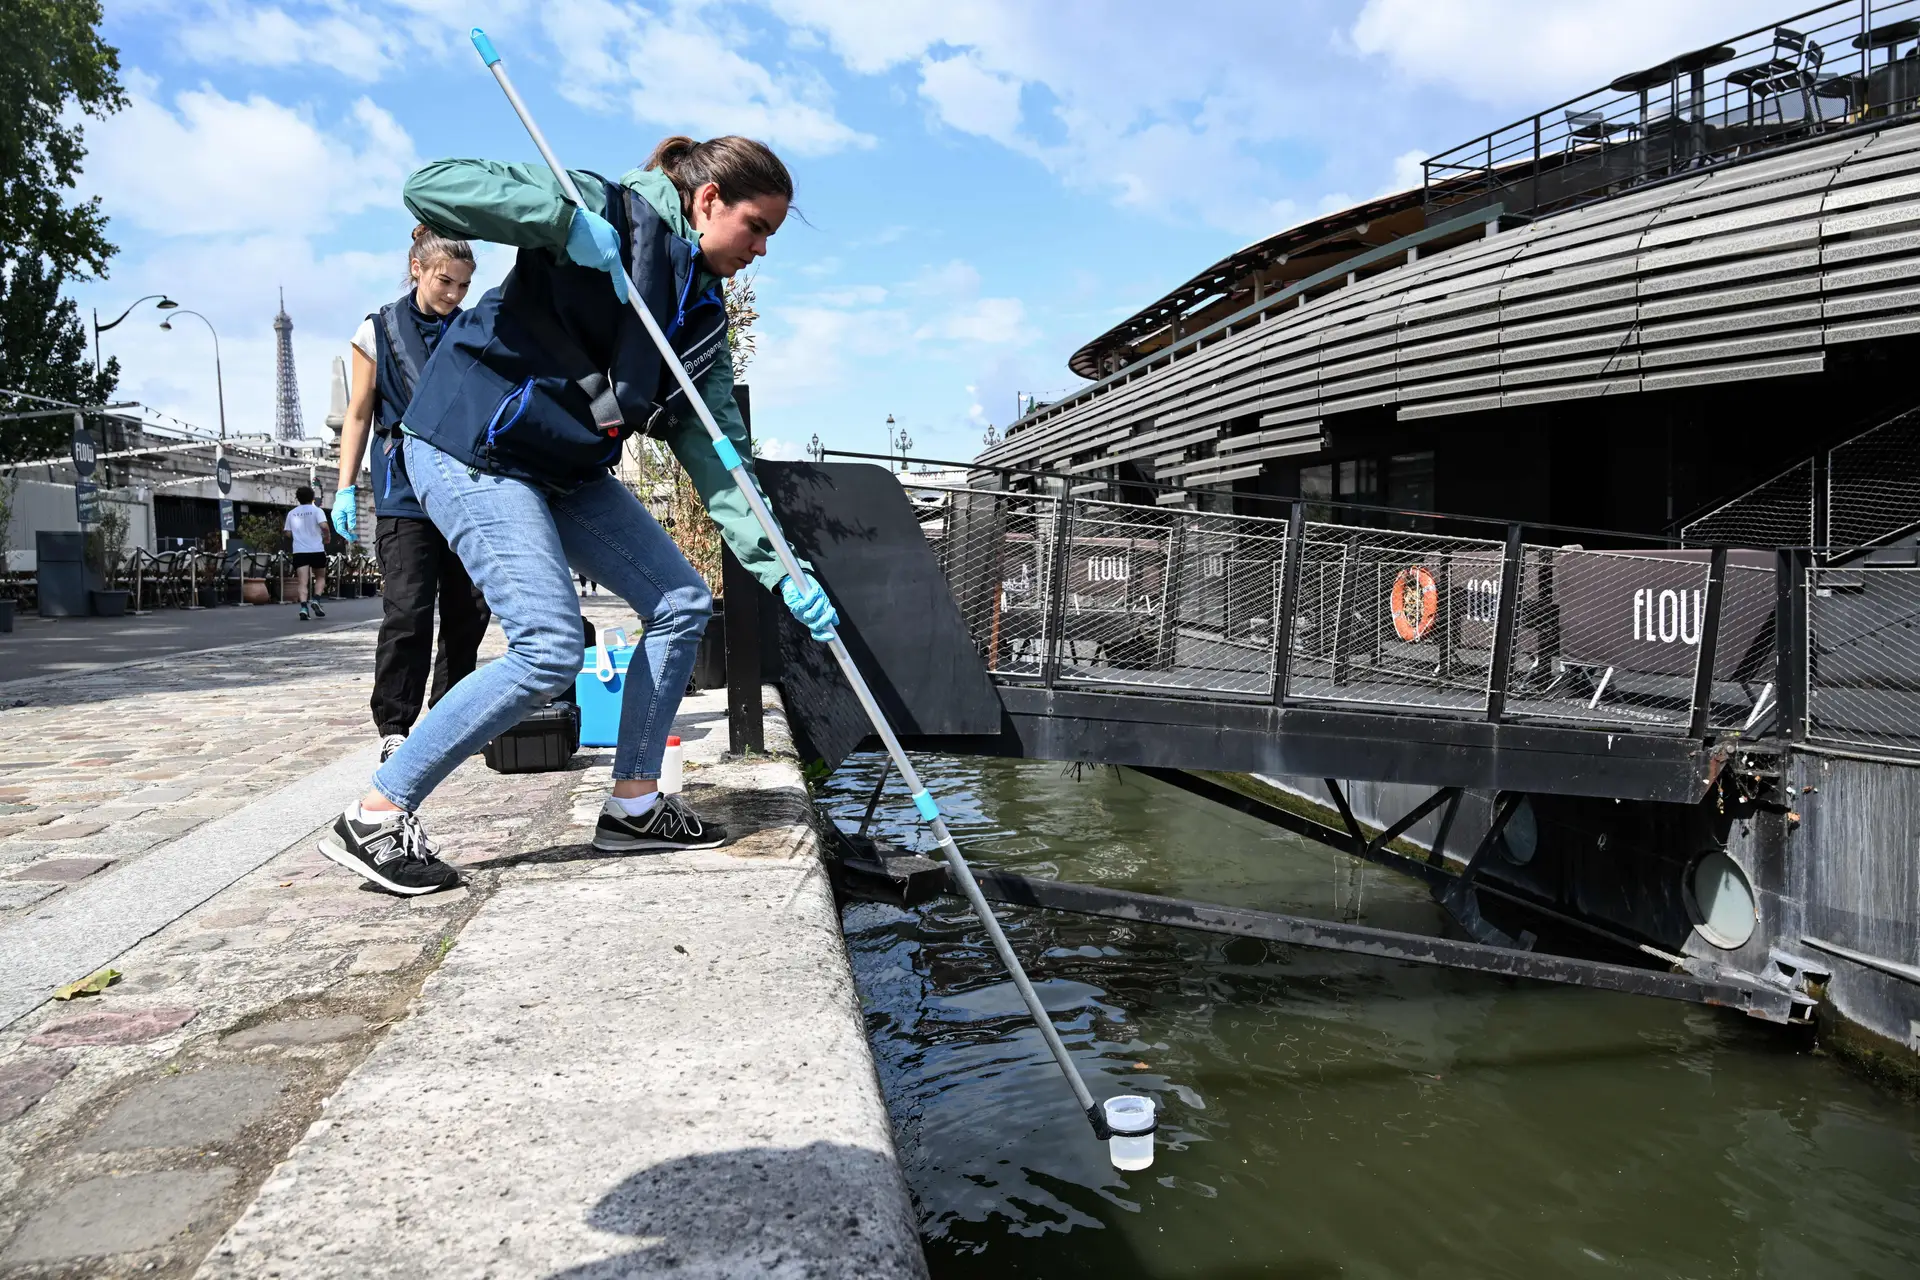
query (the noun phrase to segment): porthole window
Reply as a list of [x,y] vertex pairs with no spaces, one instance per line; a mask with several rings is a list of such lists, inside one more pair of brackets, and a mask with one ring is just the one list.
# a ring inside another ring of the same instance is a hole
[[1513,812],[1501,834],[1500,849],[1505,859],[1513,865],[1524,866],[1530,863],[1537,853],[1538,841],[1537,821],[1529,798],[1523,798]]
[[1729,950],[1741,947],[1751,939],[1757,926],[1756,900],[1748,878],[1735,861],[1722,851],[1714,851],[1695,862],[1687,874],[1684,885],[1686,902],[1697,932],[1712,945]]

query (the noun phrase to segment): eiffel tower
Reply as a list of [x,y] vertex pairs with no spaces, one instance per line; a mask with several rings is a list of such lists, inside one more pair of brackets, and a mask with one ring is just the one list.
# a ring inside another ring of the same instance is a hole
[[291,342],[293,323],[284,308],[284,288],[280,292],[280,309],[273,322],[276,339],[276,438],[284,442],[298,443],[304,440],[305,434]]

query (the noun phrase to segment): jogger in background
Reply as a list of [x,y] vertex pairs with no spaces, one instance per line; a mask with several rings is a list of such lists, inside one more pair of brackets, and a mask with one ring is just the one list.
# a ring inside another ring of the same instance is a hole
[[298,505],[287,513],[282,530],[291,536],[293,551],[291,562],[296,571],[300,621],[326,616],[318,598],[325,591],[327,558],[325,547],[326,514],[316,506],[313,488],[303,485],[294,491]]
[[[375,545],[382,573],[384,614],[377,642],[371,712],[382,741],[382,761],[392,756],[419,717],[424,696],[430,708],[475,668],[478,648],[491,618],[485,601],[439,529],[429,520],[406,473],[399,423],[434,349],[458,314],[476,266],[468,243],[440,236],[423,226],[416,227],[408,257],[408,293],[365,318],[352,338],[352,391],[341,439],[339,483],[332,509],[335,531],[351,541],[357,536],[358,500],[355,483],[370,430],[373,438],[369,460],[376,520]],[[441,614],[437,648],[433,623],[436,600]]]

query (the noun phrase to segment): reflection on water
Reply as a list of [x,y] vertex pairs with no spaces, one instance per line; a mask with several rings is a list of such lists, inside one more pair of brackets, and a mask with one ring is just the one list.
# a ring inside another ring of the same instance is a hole
[[[1920,1110],[1882,1094],[1783,1030],[1713,1009],[1007,907],[1001,917],[1095,1093],[1150,1092],[1163,1109],[1157,1163],[1143,1174],[1113,1172],[964,904],[946,899],[916,910],[852,903],[843,917],[879,1068],[935,1277],[1502,1277],[1913,1277],[1920,1274]],[[925,770],[970,858],[1031,874],[1413,930],[1438,931],[1440,916],[1417,885],[1131,773],[1032,763],[928,759]],[[826,784],[823,806],[845,826],[857,824],[879,761],[861,756]],[[920,839],[896,779],[874,832],[908,848]]]

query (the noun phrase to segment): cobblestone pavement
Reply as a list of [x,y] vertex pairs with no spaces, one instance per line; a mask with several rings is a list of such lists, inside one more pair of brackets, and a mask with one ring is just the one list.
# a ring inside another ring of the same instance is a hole
[[[255,1188],[319,1113],[323,1100],[397,1018],[515,857],[563,838],[591,793],[604,789],[611,752],[583,753],[569,772],[501,777],[471,759],[432,796],[421,817],[468,884],[454,891],[406,900],[373,891],[320,857],[310,832],[262,830],[286,849],[112,961],[125,977],[101,996],[43,1005],[0,1032],[0,1277],[188,1275],[253,1196]],[[174,857],[200,826],[278,792],[372,738],[366,707],[374,630],[362,627],[43,682],[0,705],[0,937],[77,886],[115,876],[162,850]],[[613,608],[587,609],[602,626],[624,620]]]

